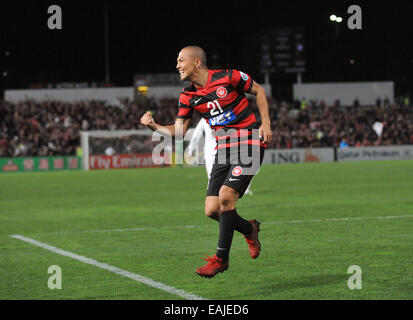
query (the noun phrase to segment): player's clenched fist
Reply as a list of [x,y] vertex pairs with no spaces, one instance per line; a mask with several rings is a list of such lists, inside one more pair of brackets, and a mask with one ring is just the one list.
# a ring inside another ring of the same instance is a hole
[[273,134],[269,124],[264,124],[259,127],[259,133],[260,139],[261,139],[263,143],[270,143],[272,142],[272,138]]
[[140,120],[142,124],[150,128],[153,128],[155,124],[154,120],[151,114],[152,113],[148,111],[142,116],[141,120]]

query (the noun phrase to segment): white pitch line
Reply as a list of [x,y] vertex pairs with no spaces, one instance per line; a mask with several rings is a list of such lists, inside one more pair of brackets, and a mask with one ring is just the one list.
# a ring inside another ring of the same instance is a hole
[[[35,233],[38,235],[71,234],[80,233],[93,233],[116,232],[141,231],[155,230],[158,231],[165,229],[183,229],[198,228],[207,227],[213,225],[185,225],[181,226],[176,226],[154,227],[146,227],[126,228],[91,230],[67,231],[44,233]],[[280,221],[263,221],[262,224],[287,224],[304,223],[327,222],[350,221],[366,220],[381,219],[394,219],[409,218],[413,218],[413,215],[402,215],[398,216],[387,216],[365,217],[353,217],[337,218],[315,219],[290,220]]]
[[350,221],[364,220],[381,219],[392,219],[409,218],[413,218],[413,215],[403,215],[399,216],[388,216],[366,217],[357,217],[335,218],[319,219],[299,220],[293,220],[281,221],[267,222],[263,222],[263,224],[274,224],[295,223],[302,223],[315,222],[319,222]]
[[102,263],[93,259],[89,258],[67,251],[58,248],[42,242],[29,238],[19,235],[10,235],[10,237],[23,241],[42,248],[67,257],[80,261],[84,263],[92,265],[99,268],[113,272],[117,274],[134,280],[169,293],[175,295],[182,297],[189,300],[206,300],[205,298],[186,292],[186,291],[175,288],[142,276],[110,265],[105,263]]

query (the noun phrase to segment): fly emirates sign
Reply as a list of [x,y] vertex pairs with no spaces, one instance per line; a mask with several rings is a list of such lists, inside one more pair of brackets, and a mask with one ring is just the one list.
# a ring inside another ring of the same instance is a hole
[[[112,156],[104,155],[91,155],[89,158],[89,169],[124,169],[129,168],[152,167],[158,167],[160,162],[155,159],[153,159],[153,155],[151,154],[130,154],[110,155]],[[169,163],[164,161],[163,163]]]

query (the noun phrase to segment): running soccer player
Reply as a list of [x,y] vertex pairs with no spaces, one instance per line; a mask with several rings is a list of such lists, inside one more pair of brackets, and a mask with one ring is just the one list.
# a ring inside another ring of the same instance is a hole
[[[186,150],[188,156],[192,156],[193,153],[201,138],[204,137],[204,142],[203,155],[208,179],[209,181],[214,161],[215,163],[216,147],[217,145],[215,137],[209,124],[202,118],[198,123],[193,132],[188,146]],[[252,195],[253,193],[250,189],[251,182],[243,194],[247,194]]]
[[[214,131],[217,141],[217,151],[208,186],[205,204],[205,212],[208,217],[219,221],[219,236],[217,250],[213,257],[203,258],[209,263],[195,270],[198,275],[209,278],[228,269],[230,248],[235,230],[243,234],[249,246],[249,254],[254,260],[260,254],[261,248],[258,236],[260,222],[256,220],[246,220],[237,214],[236,205],[237,200],[242,197],[256,171],[256,162],[261,165],[266,146],[272,139],[268,106],[265,90],[247,74],[234,69],[220,70],[212,70],[208,69],[204,50],[197,46],[189,46],[182,49],[179,53],[176,66],[182,81],[191,81],[190,85],[181,92],[179,99],[179,109],[174,125],[164,126],[155,123],[149,111],[141,117],[141,123],[162,134],[175,135],[176,139],[181,139],[189,126],[194,109],[198,111]],[[246,97],[245,92],[255,95],[261,119],[260,125],[250,108]],[[251,156],[249,164],[244,162],[245,146],[249,147],[246,153]],[[233,152],[239,155],[234,162]]]

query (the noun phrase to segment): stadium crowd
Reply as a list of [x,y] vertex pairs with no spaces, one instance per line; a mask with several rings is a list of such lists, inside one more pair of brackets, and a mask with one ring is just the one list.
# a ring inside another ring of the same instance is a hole
[[[138,129],[144,127],[137,121],[147,109],[153,111],[155,120],[165,124],[173,124],[177,111],[176,97],[157,100],[146,98],[140,102],[124,101],[116,105],[108,105],[102,101],[84,101],[71,103],[58,101],[37,102],[30,100],[16,103],[0,101],[0,157],[74,155],[80,143],[80,130],[105,130]],[[397,99],[393,104],[386,102],[369,107],[355,105],[351,107],[329,106],[322,103],[310,103],[303,108],[300,104],[279,102],[269,97],[270,111],[274,138],[270,148],[286,148],[360,146],[396,145],[413,144],[413,105]],[[380,137],[372,127],[375,122],[383,123],[383,130]],[[196,112],[191,126],[195,126],[200,117]],[[258,111],[253,98],[249,101],[258,116]]]

